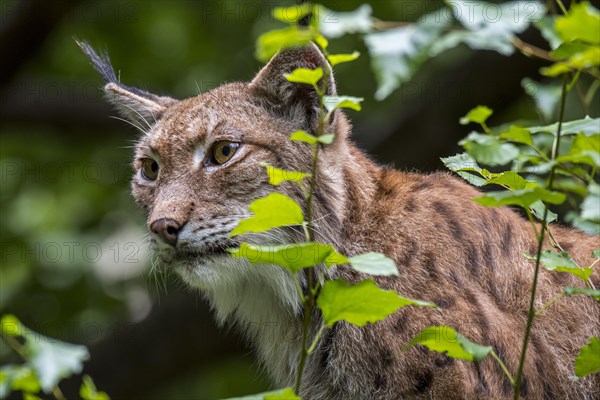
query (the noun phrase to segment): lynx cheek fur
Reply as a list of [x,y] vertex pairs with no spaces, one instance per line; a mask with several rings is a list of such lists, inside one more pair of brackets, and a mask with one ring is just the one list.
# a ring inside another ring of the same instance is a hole
[[[349,137],[351,128],[346,116],[338,109],[327,130],[336,133],[336,140],[323,148],[318,174],[314,215],[318,222],[316,240],[334,244],[339,251],[348,255],[377,250],[396,260],[401,276],[377,279],[378,285],[412,297],[432,301],[444,308],[442,313],[424,308],[403,308],[384,321],[361,328],[341,322],[326,332],[308,362],[300,394],[306,399],[496,399],[513,397],[511,385],[493,359],[470,364],[416,347],[402,353],[401,348],[422,329],[431,325],[448,324],[476,343],[491,345],[512,371],[516,370],[524,331],[533,266],[521,254],[536,251],[536,241],[530,225],[509,208],[488,209],[469,200],[479,193],[466,183],[443,172],[428,175],[401,172],[377,165],[352,144]],[[317,95],[305,86],[287,82],[282,75],[298,68],[330,67],[316,46],[281,51],[248,83],[230,83],[184,101],[150,94],[118,83],[107,55],[98,56],[87,43],[78,43],[104,79],[106,95],[124,117],[144,131],[136,148],[132,189],[136,201],[146,210],[152,245],[166,267],[175,269],[188,284],[201,290],[214,309],[219,322],[233,321],[249,339],[278,387],[293,385],[299,349],[302,307],[291,279],[277,266],[252,264],[230,257],[224,250],[237,244],[228,235],[239,221],[247,217],[249,202],[272,191],[261,162],[290,170],[309,170],[311,156],[307,145],[288,140],[290,133],[299,129],[315,131]],[[600,399],[600,375],[573,381],[573,359],[590,336],[600,335],[600,304],[587,296],[574,296],[556,304],[535,321],[521,389],[524,399]],[[551,227],[558,242],[582,265],[589,265],[599,239],[561,226]],[[558,294],[565,285],[580,286],[571,275],[541,271],[538,293],[538,306]],[[247,235],[243,241],[288,243],[301,240],[293,230],[280,230],[271,235]],[[326,279],[342,277],[351,283],[364,278],[344,266],[329,270]],[[302,197],[295,187],[283,185],[280,190],[301,203]],[[600,287],[600,274],[593,272],[591,280]],[[333,81],[326,90],[336,93]]]

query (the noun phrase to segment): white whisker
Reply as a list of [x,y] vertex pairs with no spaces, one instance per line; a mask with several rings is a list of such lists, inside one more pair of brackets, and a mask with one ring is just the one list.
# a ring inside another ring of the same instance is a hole
[[130,121],[126,119],[115,116],[111,116],[108,118],[110,118],[122,121],[130,125],[141,132],[141,133],[146,134],[147,132],[147,131],[137,124],[132,121]]

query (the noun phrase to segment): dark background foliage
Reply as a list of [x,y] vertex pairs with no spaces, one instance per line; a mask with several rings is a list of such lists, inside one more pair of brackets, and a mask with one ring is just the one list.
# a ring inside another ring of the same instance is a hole
[[[108,49],[123,83],[182,98],[206,91],[226,81],[250,80],[262,65],[253,57],[257,35],[280,25],[269,16],[272,7],[291,2],[225,1],[190,1],[2,0],[0,10],[0,156],[0,213],[1,250],[0,313],[14,313],[29,327],[44,334],[90,347],[91,356],[84,370],[95,378],[96,385],[114,398],[216,398],[256,392],[267,387],[266,379],[258,373],[252,353],[233,330],[216,327],[206,303],[172,276],[152,268],[145,241],[144,215],[133,204],[128,187],[131,146],[139,133],[123,122],[109,117],[115,114],[101,97],[101,82],[73,41],[73,36],[90,40],[96,47]],[[444,168],[438,158],[460,152],[456,142],[471,130],[458,124],[458,118],[477,104],[485,104],[496,110],[489,123],[536,117],[533,106],[520,87],[522,76],[538,77],[539,63],[518,54],[508,58],[489,51],[474,52],[462,46],[426,63],[413,80],[382,103],[374,100],[375,84],[364,42],[355,35],[332,41],[331,53],[359,51],[363,54],[357,62],[335,68],[340,93],[366,98],[362,113],[349,112],[354,125],[353,140],[380,162],[403,169],[429,171]],[[411,21],[442,6],[440,1],[383,1],[372,2],[373,16],[392,21]],[[361,1],[323,1],[328,8],[346,12],[355,9]],[[71,379],[60,386],[67,395],[77,392],[79,379]],[[524,34],[528,42],[542,45],[542,41],[532,29]],[[2,360],[19,362],[3,344],[0,350]]]

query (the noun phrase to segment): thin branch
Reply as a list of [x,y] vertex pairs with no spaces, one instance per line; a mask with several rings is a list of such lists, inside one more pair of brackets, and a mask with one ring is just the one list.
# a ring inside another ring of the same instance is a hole
[[[307,279],[308,295],[303,298],[304,312],[302,335],[302,346],[298,366],[295,385],[295,392],[299,394],[304,369],[308,355],[314,351],[322,332],[323,327],[318,331],[314,338],[310,347],[307,347],[308,339],[308,333],[310,328],[311,316],[316,304],[316,298],[320,285],[320,280],[315,280],[314,270],[310,269],[307,273]],[[306,241],[312,242],[314,235],[313,200],[316,188],[319,150],[319,143],[312,144],[312,164],[310,184],[307,199],[307,219],[306,224],[303,224]],[[326,70],[323,77],[323,87],[319,88],[316,84],[314,88],[319,96],[319,124],[317,130],[317,137],[324,134],[326,116],[324,102],[323,100],[329,80],[329,72]]]
[[[520,388],[523,376],[523,372],[528,344],[534,319],[536,314],[535,305],[535,297],[537,288],[541,257],[547,224],[548,207],[545,204],[543,216],[541,223],[541,231],[538,237],[538,242],[535,267],[527,321],[518,369],[513,387],[514,389],[514,399],[517,400],[520,398]],[[564,115],[567,91],[567,82],[568,78],[566,74],[563,77],[558,126],[556,135],[554,141],[551,155],[551,159],[555,160],[559,153],[562,126]],[[555,176],[556,166],[553,166],[550,171],[547,188],[552,191]]]
[[25,353],[24,346],[17,340],[13,337],[4,333],[5,332],[0,332],[0,334],[4,340],[9,346],[10,347],[24,359],[27,360],[26,354]]
[[560,294],[554,297],[550,300],[544,304],[536,311],[535,316],[537,317],[543,314],[544,311],[552,305],[567,295],[563,294],[565,293],[560,293]]
[[308,349],[308,354],[310,354],[314,351],[319,340],[323,332],[327,326],[326,324],[323,324],[315,336],[311,345]]
[[377,19],[374,18],[372,21],[372,27],[376,30],[384,30],[400,28],[409,26],[414,24],[413,22],[391,21],[384,21]]
[[567,14],[568,12],[566,8],[562,2],[561,0],[556,0],[556,2],[563,13],[563,14]]
[[555,62],[556,60],[550,56],[549,52],[533,45],[524,42],[517,37],[513,37],[512,43],[521,53],[527,56],[531,56],[543,59],[548,61]]
[[493,351],[489,354],[496,360],[507,377],[512,385],[514,386],[514,380],[508,369],[504,363],[497,354]]
[[52,392],[54,397],[58,400],[67,400],[66,398],[58,386],[55,386]]

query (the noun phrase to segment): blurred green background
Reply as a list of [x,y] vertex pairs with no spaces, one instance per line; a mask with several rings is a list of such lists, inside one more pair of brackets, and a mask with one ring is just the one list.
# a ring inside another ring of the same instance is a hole
[[[26,1],[2,1],[0,5],[0,105],[0,220],[1,248],[0,313],[15,313],[29,328],[61,340],[88,345],[91,355],[84,372],[91,375],[99,388],[115,398],[173,399],[216,398],[252,393],[268,388],[267,380],[259,371],[251,351],[236,332],[216,326],[203,299],[161,268],[152,269],[145,239],[145,217],[135,206],[129,193],[131,147],[139,134],[120,120],[101,97],[101,82],[73,41],[74,35],[108,50],[123,83],[180,98],[192,96],[227,81],[250,80],[262,65],[253,57],[257,35],[282,25],[269,17],[271,8],[293,2],[223,1]],[[412,81],[383,102],[374,101],[375,83],[364,44],[359,36],[348,36],[331,42],[331,53],[359,50],[364,55],[355,63],[337,66],[336,75],[339,93],[365,97],[363,112],[350,114],[354,127],[353,139],[377,160],[404,169],[434,170],[443,168],[438,158],[459,152],[458,142],[470,129],[459,125],[457,119],[476,104],[485,104],[496,110],[489,123],[519,118],[536,119],[533,103],[523,94],[519,81],[525,76],[537,77],[538,63],[518,54],[511,57],[459,47],[425,64]],[[411,21],[442,6],[440,1],[382,1],[372,2],[374,16],[391,21]],[[330,10],[353,11],[362,1],[323,1]],[[67,397],[76,397],[80,378],[60,384]],[[2,342],[0,353],[2,363],[19,361]],[[534,31],[524,33],[530,43],[544,44]]]

